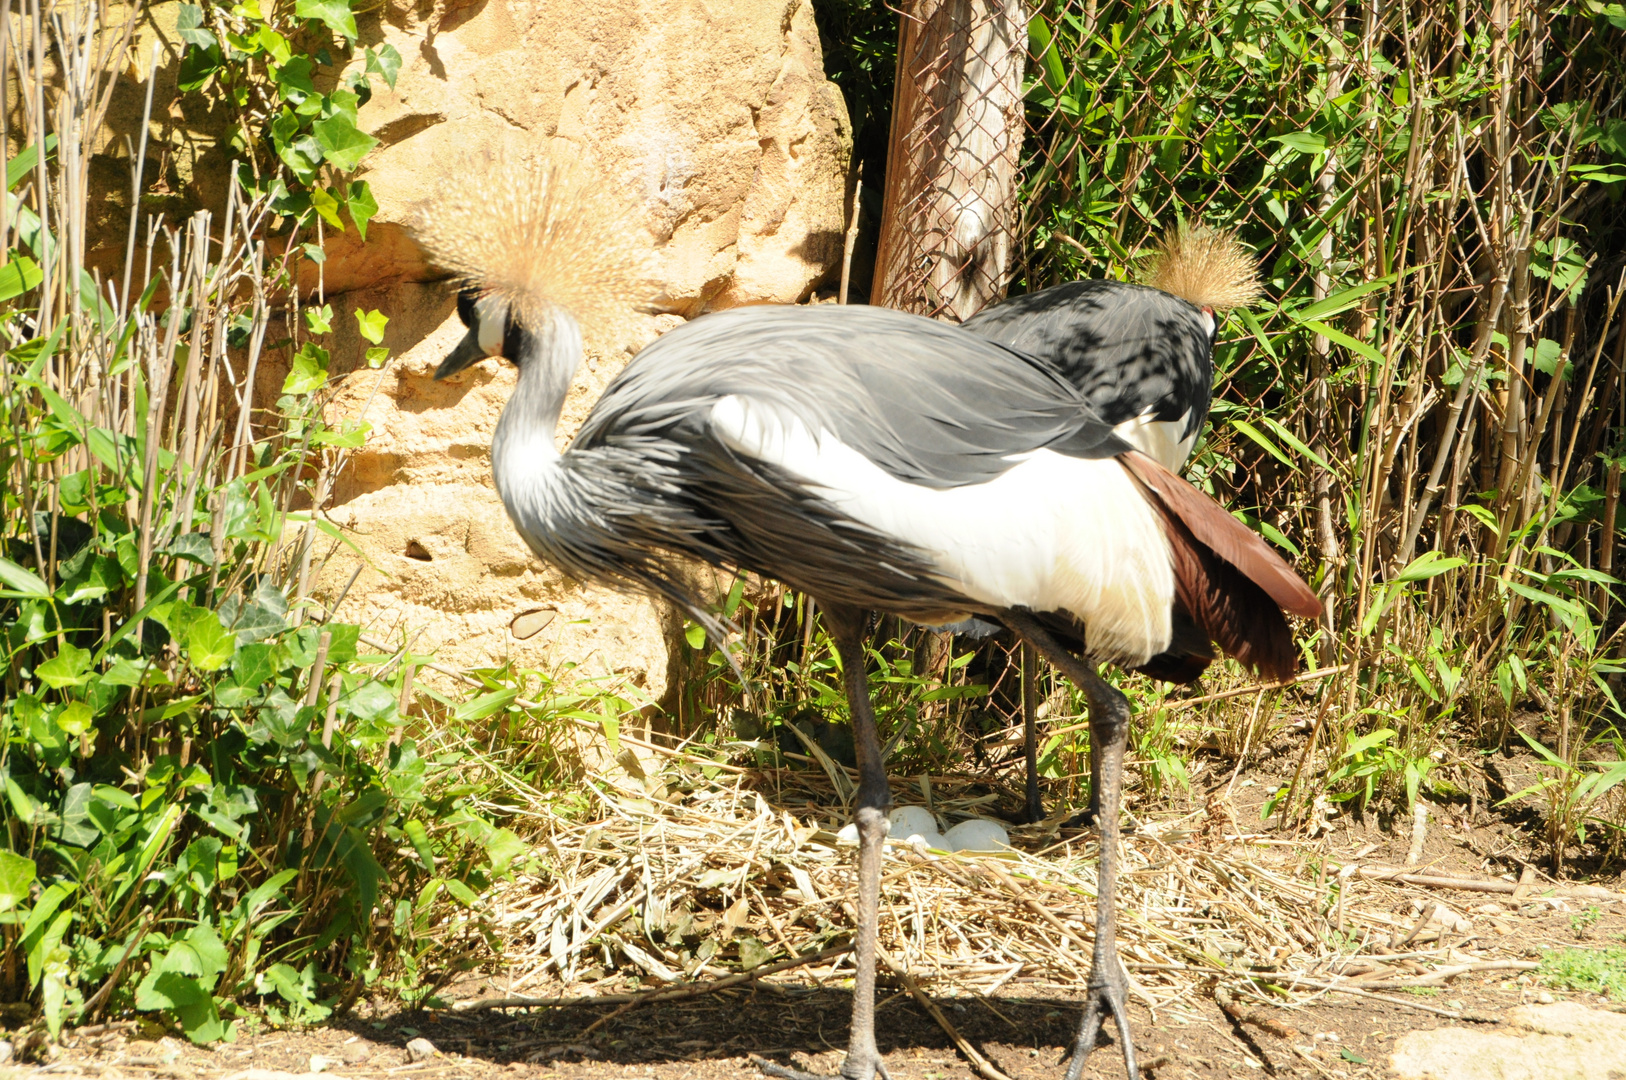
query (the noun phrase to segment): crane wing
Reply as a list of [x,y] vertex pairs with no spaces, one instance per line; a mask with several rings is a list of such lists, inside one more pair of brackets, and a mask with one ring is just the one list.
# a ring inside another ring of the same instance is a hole
[[662,431],[728,397],[746,401],[755,413],[831,434],[896,479],[935,489],[985,483],[1007,472],[1021,456],[1045,448],[1072,457],[1105,459],[1128,448],[1090,408],[1079,392],[1050,366],[939,322],[875,307],[822,305],[809,307],[761,306],[714,313],[679,327],[645,348],[608,388],[579,437],[587,446],[607,432]]

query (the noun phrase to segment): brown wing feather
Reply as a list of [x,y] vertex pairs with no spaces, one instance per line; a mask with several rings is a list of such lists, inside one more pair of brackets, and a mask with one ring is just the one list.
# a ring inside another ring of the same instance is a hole
[[1318,618],[1322,611],[1321,601],[1305,582],[1258,536],[1207,496],[1142,453],[1130,450],[1117,458],[1145,487],[1156,493],[1164,507],[1200,542],[1260,589],[1284,611],[1307,618]]

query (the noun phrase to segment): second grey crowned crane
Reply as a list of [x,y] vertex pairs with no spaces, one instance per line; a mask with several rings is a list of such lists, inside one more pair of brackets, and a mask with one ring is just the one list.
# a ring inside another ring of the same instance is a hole
[[[1261,294],[1256,262],[1232,234],[1200,224],[1182,225],[1168,232],[1156,246],[1146,285],[1105,279],[1065,282],[995,304],[960,325],[963,329],[1049,363],[1077,390],[1115,434],[1174,473],[1181,472],[1208,417],[1213,377],[1212,354],[1218,327],[1216,312],[1249,304]],[[1024,700],[1026,811],[1030,822],[1044,818],[1037,777],[1037,740],[1031,700]],[[1207,658],[1189,654],[1176,664],[1161,656],[1141,670],[1155,678],[1185,684],[1195,682],[1207,667]],[[1294,674],[1294,656],[1264,656],[1256,672],[1267,679],[1283,680]],[[1092,745],[1091,806],[1085,816],[1092,817],[1100,763]]]
[[[554,443],[560,411],[582,354],[582,321],[608,320],[646,297],[637,234],[604,185],[578,166],[491,158],[459,171],[458,181],[422,209],[414,230],[429,256],[475,290],[461,306],[469,333],[435,373],[443,379],[489,356],[518,364],[517,385],[493,436],[492,461],[498,491],[517,529],[534,552],[581,579],[666,595],[714,630],[721,629],[683,582],[682,562],[693,559],[774,577],[818,600],[842,662],[858,757],[858,928],[852,1028],[842,1075],[855,1080],[887,1075],[874,1039],[874,988],[880,868],[890,795],[866,681],[863,635],[873,609],[936,626],[974,615],[1001,622],[1030,642],[1085,691],[1101,756],[1099,896],[1087,1003],[1068,1074],[1076,1080],[1106,1015],[1112,1015],[1130,1078],[1138,1077],[1125,1003],[1127,982],[1115,949],[1113,905],[1122,765],[1130,712],[1127,700],[1095,673],[1098,660],[1128,665],[1214,640],[1235,656],[1292,653],[1283,613],[1316,602],[1310,590],[1259,540],[1210,500],[1126,443],[1052,367],[945,324],[869,307],[746,307],[697,318],[648,345],[607,388],[565,453]],[[1057,644],[1055,630],[1089,643],[1089,663]],[[1176,613],[1202,640],[1176,641]]]

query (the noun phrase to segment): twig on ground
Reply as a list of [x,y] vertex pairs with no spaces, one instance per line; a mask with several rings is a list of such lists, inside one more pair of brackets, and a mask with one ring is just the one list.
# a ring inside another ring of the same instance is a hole
[[1428,1005],[1420,1002],[1379,994],[1342,984],[1289,975],[1280,977],[1274,980],[1292,985],[1303,985],[1318,989],[1346,994],[1455,1019],[1465,1020],[1470,1022],[1495,1024],[1503,1022],[1499,1017]]

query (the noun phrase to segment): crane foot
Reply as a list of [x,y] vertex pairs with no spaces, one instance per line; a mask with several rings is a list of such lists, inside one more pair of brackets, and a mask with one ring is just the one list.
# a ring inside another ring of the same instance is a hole
[[842,1066],[838,1075],[834,1077],[802,1071],[778,1064],[757,1055],[751,1055],[751,1060],[765,1075],[787,1080],[876,1080],[892,1080],[878,1054],[869,1062],[855,1060],[855,1056],[849,1053]]
[[1114,1019],[1128,1080],[1140,1080],[1127,1011],[1127,981],[1120,968],[1114,961],[1115,977],[1098,972],[1093,972],[1086,1002],[1085,1011],[1074,1046],[1065,1080],[1079,1080],[1086,1059],[1095,1047],[1096,1039],[1108,1014]]

